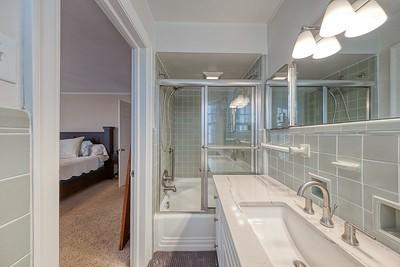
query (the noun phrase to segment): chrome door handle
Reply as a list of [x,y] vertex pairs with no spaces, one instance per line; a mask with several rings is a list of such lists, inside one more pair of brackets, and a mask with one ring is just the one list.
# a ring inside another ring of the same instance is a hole
[[117,149],[117,152],[124,152],[126,150],[124,149],[120,148],[122,149]]

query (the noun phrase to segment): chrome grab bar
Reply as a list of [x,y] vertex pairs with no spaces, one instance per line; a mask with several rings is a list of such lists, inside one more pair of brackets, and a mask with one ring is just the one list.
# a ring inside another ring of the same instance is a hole
[[202,149],[212,149],[229,150],[236,150],[234,149],[241,150],[256,150],[260,148],[257,146],[224,146],[220,146],[210,145],[206,146],[204,145],[203,144]]

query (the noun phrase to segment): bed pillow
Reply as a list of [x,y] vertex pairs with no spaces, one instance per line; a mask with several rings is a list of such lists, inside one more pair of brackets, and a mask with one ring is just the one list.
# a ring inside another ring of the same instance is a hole
[[74,158],[79,156],[80,147],[84,137],[79,137],[77,138],[60,140],[60,158],[64,158],[62,159],[69,158]]
[[106,149],[104,145],[102,144],[94,144],[91,149],[91,156],[99,156],[101,155],[108,156],[107,150]]
[[91,153],[91,149],[93,145],[94,144],[90,141],[83,141],[80,148],[80,156],[89,156]]

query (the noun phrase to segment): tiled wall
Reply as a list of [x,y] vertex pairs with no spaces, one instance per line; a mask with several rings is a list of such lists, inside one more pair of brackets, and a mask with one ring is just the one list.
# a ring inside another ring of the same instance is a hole
[[[313,125],[322,124],[323,118],[322,120],[323,114],[322,95],[322,90],[317,87],[300,87],[298,90],[298,97],[297,95],[298,103],[297,101],[298,109],[298,125]],[[287,98],[287,93],[286,96]],[[287,104],[287,99],[286,102]]]
[[[400,119],[384,120],[319,126],[299,127],[283,130],[273,130],[269,132],[267,142],[282,145],[288,145],[311,144],[311,157],[291,156],[285,153],[268,151],[268,167],[265,171],[271,176],[296,191],[303,182],[310,180],[309,172],[317,174],[329,180],[328,186],[332,196],[332,202],[338,204],[337,215],[356,224],[372,233],[373,212],[372,205],[372,196],[376,195],[392,201],[400,202]],[[341,160],[360,164],[360,169],[356,171],[337,168],[331,162]],[[316,201],[321,201],[314,197]]]
[[0,160],[1,164],[0,173],[0,266],[11,266],[26,267],[31,266],[31,187],[30,154],[30,132],[28,115],[23,111],[0,108]]
[[176,158],[175,165],[176,177],[191,178],[200,177],[199,169],[201,165],[201,88],[185,88],[186,89],[177,92],[174,97],[174,132],[173,136],[175,148],[175,154]]

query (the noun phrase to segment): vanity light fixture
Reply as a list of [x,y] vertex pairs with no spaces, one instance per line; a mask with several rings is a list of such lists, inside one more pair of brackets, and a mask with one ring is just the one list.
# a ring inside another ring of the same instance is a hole
[[339,42],[335,36],[332,37],[322,38],[317,42],[316,48],[313,54],[313,59],[320,59],[328,57],[335,54],[341,50],[341,46]]
[[[314,37],[312,31],[317,31],[321,29],[319,27],[303,26],[296,43],[293,51],[292,56],[295,59],[300,59],[305,58],[312,55],[314,59],[320,59],[331,56],[341,50],[341,46],[339,42],[335,36],[331,37],[323,38],[320,36]],[[303,34],[307,32],[307,35]]]
[[204,77],[208,80],[216,80],[220,79],[220,78],[223,74],[223,72],[203,72]]
[[321,25],[320,36],[323,37],[331,37],[339,34],[346,31],[350,22],[354,19],[355,14],[354,10],[351,4],[346,0],[334,0],[329,3],[327,8]]
[[319,27],[315,27],[303,26],[295,44],[292,54],[293,59],[300,59],[305,58],[310,56],[314,53],[316,46],[316,41],[312,31],[318,30],[320,29]]
[[376,0],[358,0],[351,5],[355,11],[355,15],[351,20],[345,33],[345,37],[351,38],[360,36],[370,32],[376,29],[385,23],[388,18],[387,15],[383,9],[377,2]]
[[[335,36],[345,31],[345,36],[349,38],[357,37],[372,31],[384,24],[388,17],[385,12],[376,0],[357,0],[351,5],[348,0],[332,0],[329,4],[324,15],[321,27],[315,27],[303,26],[295,44],[292,54],[292,58],[297,59],[301,59],[313,55],[313,59],[321,59],[332,55],[341,50],[341,45]],[[320,39],[317,42],[312,32],[317,30],[319,30]]]

